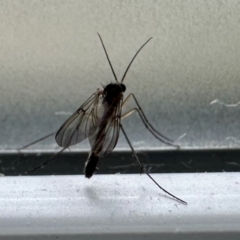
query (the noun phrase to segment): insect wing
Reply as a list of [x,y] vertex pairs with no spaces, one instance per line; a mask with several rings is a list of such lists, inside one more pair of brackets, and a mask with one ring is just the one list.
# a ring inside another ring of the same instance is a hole
[[[91,143],[92,152],[98,153],[99,156],[104,156],[112,151],[116,145],[119,137],[121,118],[122,100],[121,100],[113,111],[107,111],[107,112],[99,125],[96,129],[94,133],[90,135],[89,139],[90,145]],[[109,110],[111,107],[110,105]],[[107,113],[110,112],[110,114]]]
[[70,116],[60,128],[56,134],[55,139],[58,145],[64,147],[68,147],[76,144],[89,137],[89,132],[94,132],[94,131],[98,126],[99,122],[96,115],[93,113],[95,113],[95,109],[98,104],[100,96],[99,92],[97,92],[92,95],[91,95],[87,101],[83,103],[83,104],[75,113]]

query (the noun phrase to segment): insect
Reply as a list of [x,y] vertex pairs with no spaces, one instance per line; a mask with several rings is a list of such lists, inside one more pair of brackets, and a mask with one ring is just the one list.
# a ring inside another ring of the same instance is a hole
[[[147,175],[159,188],[172,197],[184,204],[187,203],[175,196],[160,186],[143,166],[140,161],[122,125],[121,120],[127,117],[136,111],[139,115],[146,128],[160,141],[168,145],[175,147],[180,147],[171,140],[160,133],[149,123],[134,94],[130,93],[124,100],[124,94],[126,87],[123,82],[130,67],[137,55],[142,49],[152,38],[149,38],[139,49],[135,54],[126,69],[121,81],[118,80],[112,65],[106,49],[100,34],[98,34],[103,48],[112,72],[115,80],[115,82],[107,84],[103,89],[99,89],[88,98],[63,124],[57,132],[55,138],[57,144],[63,148],[58,154],[65,150],[65,149],[82,141],[88,137],[91,146],[91,150],[85,164],[84,173],[87,178],[91,178],[97,167],[100,158],[111,152],[115,147],[118,141],[120,131],[122,132],[131,149],[133,156],[140,167],[141,171],[147,174]],[[123,108],[131,98],[135,101],[136,107],[126,112],[122,112]],[[24,175],[46,165],[52,158],[51,158],[39,166],[32,169],[24,173]],[[38,140],[24,147],[25,148],[53,134],[53,132],[45,137]]]

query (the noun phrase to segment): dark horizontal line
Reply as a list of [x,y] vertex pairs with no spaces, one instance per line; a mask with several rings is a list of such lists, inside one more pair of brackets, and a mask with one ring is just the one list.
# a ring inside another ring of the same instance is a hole
[[[216,149],[214,150],[192,150],[142,151],[138,151],[137,153],[143,165],[152,173],[182,173],[205,172],[236,172],[240,171],[240,150],[236,149]],[[89,154],[85,152],[65,152],[53,159],[45,168],[37,170],[30,175],[55,175],[78,174],[82,174],[85,162]],[[49,158],[54,154],[48,153],[16,153],[10,154],[0,154],[0,173],[7,175],[18,175],[22,172],[26,171],[40,164]],[[102,174],[129,173],[140,173],[140,169],[132,156],[131,152],[125,152],[115,151],[100,159],[99,166],[98,164],[99,169],[97,173]]]

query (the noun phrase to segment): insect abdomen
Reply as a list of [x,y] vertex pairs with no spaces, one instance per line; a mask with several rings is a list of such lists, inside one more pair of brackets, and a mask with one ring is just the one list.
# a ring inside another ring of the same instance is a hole
[[90,178],[91,178],[94,172],[96,171],[97,167],[96,167],[99,160],[99,156],[94,153],[95,152],[90,152],[89,156],[85,164],[84,172],[85,176],[85,177]]

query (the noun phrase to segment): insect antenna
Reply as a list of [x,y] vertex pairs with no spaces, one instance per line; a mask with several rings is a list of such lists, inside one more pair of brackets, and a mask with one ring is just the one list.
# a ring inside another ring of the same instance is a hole
[[122,78],[121,83],[123,82],[128,71],[131,65],[138,54],[141,50],[152,38],[152,37],[148,39],[140,48],[136,53],[130,62]]
[[103,47],[105,53],[110,66],[115,79],[118,84],[119,82],[117,79],[117,77],[115,73],[112,65],[108,55],[107,51],[105,47],[102,39],[99,33],[97,33],[99,37]]
[[145,174],[146,172],[146,174],[159,188],[170,196],[177,200],[178,201],[185,205],[188,205],[186,204],[188,203],[183,200],[177,197],[166,190],[159,185],[154,178],[150,175],[148,171],[146,171],[140,161],[128,137],[127,136],[127,135],[122,125],[120,123],[120,127],[124,135],[124,136],[128,143],[130,147],[134,157],[139,165],[142,171],[143,170]]
[[56,157],[64,151],[67,147],[64,148],[60,151],[57,153],[53,155],[44,162],[39,165],[38,166],[31,169],[27,171],[20,174],[20,176],[23,175],[28,175],[28,174],[37,170],[44,167],[46,165]]

